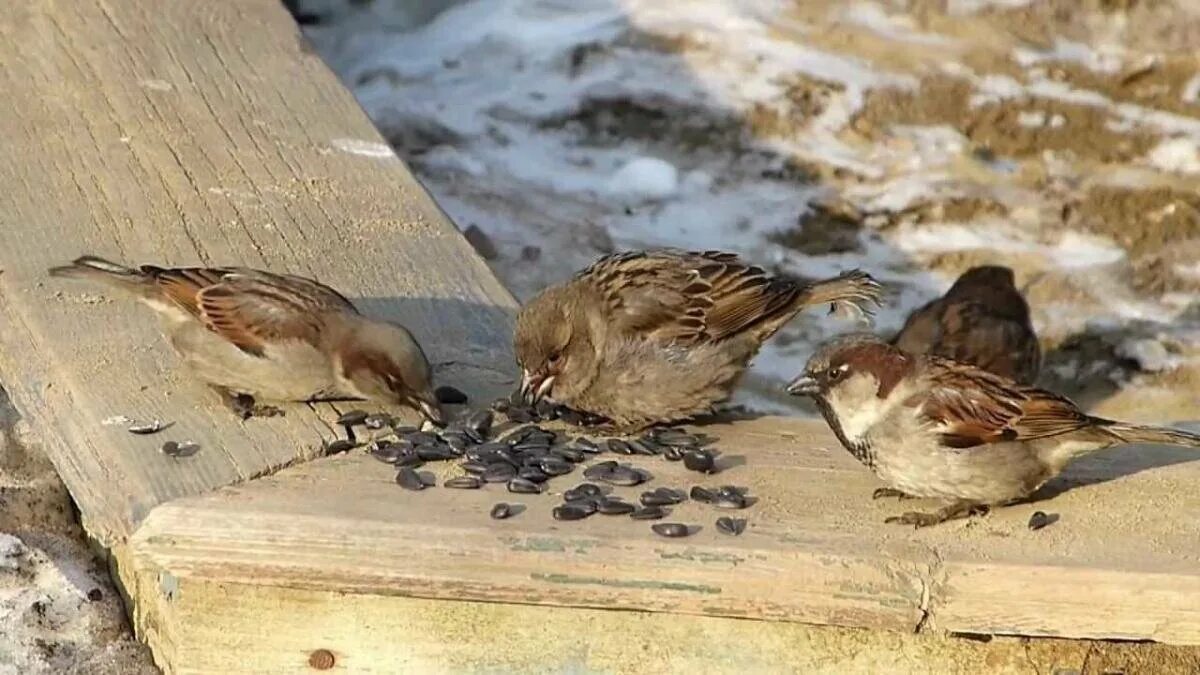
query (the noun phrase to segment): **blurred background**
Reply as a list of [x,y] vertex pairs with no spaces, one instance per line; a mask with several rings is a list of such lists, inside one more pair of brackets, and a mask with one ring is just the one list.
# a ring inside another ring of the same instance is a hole
[[[288,0],[303,32],[502,280],[522,300],[611,250],[661,245],[731,250],[780,273],[816,278],[859,265],[887,283],[892,294],[876,321],[880,331],[895,331],[911,309],[940,293],[966,268],[985,262],[1011,266],[1030,304],[1046,357],[1042,382],[1096,411],[1139,420],[1184,420],[1200,418],[1200,128],[1200,2],[961,0],[893,2],[803,2],[767,0]],[[816,339],[855,327],[814,310],[778,335],[757,361],[740,402],[780,412],[795,404],[778,394],[782,379],[797,371]]]

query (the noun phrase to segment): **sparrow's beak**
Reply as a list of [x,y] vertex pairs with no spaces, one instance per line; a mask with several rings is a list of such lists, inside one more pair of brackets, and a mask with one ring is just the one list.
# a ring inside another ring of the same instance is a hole
[[819,384],[815,378],[805,375],[800,375],[787,385],[786,389],[787,393],[796,396],[812,396],[819,393]]
[[445,425],[445,419],[439,403],[435,400],[426,400],[420,399],[416,401],[416,407],[423,413],[426,418],[434,424],[440,427]]
[[549,394],[554,384],[555,377],[524,371],[520,391],[521,399],[528,404],[532,405],[538,402]]

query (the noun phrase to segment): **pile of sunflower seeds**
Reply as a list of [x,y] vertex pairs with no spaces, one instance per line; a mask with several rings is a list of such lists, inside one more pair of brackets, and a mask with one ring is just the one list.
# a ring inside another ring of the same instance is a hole
[[[637,505],[610,494],[612,486],[632,487],[654,480],[650,472],[617,460],[599,459],[600,454],[659,456],[668,461],[682,461],[688,469],[704,474],[719,473],[718,454],[709,447],[716,439],[677,428],[653,428],[639,437],[595,439],[540,427],[535,422],[559,419],[575,426],[585,426],[597,419],[544,403],[532,408],[503,398],[489,409],[467,412],[441,430],[401,425],[387,415],[352,409],[336,421],[346,430],[346,438],[325,443],[326,454],[338,454],[364,445],[372,457],[397,468],[396,482],[405,490],[420,491],[435,486],[434,474],[418,470],[428,462],[457,462],[464,474],[443,481],[443,489],[479,489],[490,483],[504,485],[508,492],[519,495],[543,494],[553,479],[574,474],[582,466],[583,482],[563,492],[563,503],[553,508],[552,515],[558,521],[582,520],[594,514],[627,516],[635,520],[659,520],[669,515],[672,507],[689,499],[724,509],[743,509],[755,503],[743,487],[727,486],[712,489],[695,485],[689,492],[665,486],[643,492]],[[663,537],[684,537],[698,532],[700,528],[679,523],[656,523],[652,530]],[[745,529],[745,519],[720,518],[715,527],[724,534],[737,535]],[[490,516],[499,520],[516,515],[525,509],[521,504],[496,503]],[[504,415],[506,422],[496,424],[497,411]],[[360,439],[357,429],[366,428],[366,438]]]

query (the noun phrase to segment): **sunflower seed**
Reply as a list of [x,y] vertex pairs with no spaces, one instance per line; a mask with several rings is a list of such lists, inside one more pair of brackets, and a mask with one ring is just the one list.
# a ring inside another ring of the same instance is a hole
[[448,479],[443,483],[443,487],[457,489],[477,489],[482,486],[482,482],[478,477],[470,475],[460,476]]
[[324,446],[325,455],[334,455],[344,453],[356,447],[356,442],[346,439],[340,439],[326,443]]
[[400,470],[397,475],[395,481],[402,487],[409,490],[418,491],[425,489],[426,484],[421,475],[411,467],[405,467]]
[[551,421],[557,419],[559,415],[559,407],[544,399],[536,404],[534,408],[536,414],[541,420]]
[[711,503],[714,507],[725,509],[739,509],[746,508],[749,504],[747,498],[742,495],[735,493],[719,493]]
[[664,451],[663,456],[666,460],[674,462],[681,461],[684,457],[685,451],[677,447],[669,447]]
[[638,439],[627,442],[634,452],[634,454],[649,456],[660,454],[663,452],[663,448],[657,444],[643,439]]
[[683,458],[684,465],[687,469],[704,473],[711,473],[715,472],[715,459],[712,453],[707,450],[693,450],[687,452]]
[[499,520],[507,518],[515,514],[513,507],[506,503],[501,502],[494,505],[490,512],[490,518]]
[[605,461],[599,462],[587,468],[583,473],[585,478],[594,479],[598,477],[607,475],[618,466],[617,461]]
[[509,492],[521,494],[539,494],[545,489],[543,485],[536,482],[518,477],[508,480],[507,487]]
[[147,424],[135,424],[128,427],[127,429],[130,433],[138,435],[147,435],[157,433],[173,425],[173,423],[165,423],[157,419]]
[[739,535],[745,530],[747,522],[746,519],[725,517],[719,517],[716,522],[716,526],[717,530],[725,534],[733,536]]
[[603,476],[597,476],[596,479],[613,485],[622,486],[635,486],[644,482],[650,478],[649,474],[639,469],[626,465],[619,465]]
[[568,446],[556,446],[550,449],[551,454],[555,455],[565,460],[576,464],[582,462],[586,457],[584,451]]
[[468,429],[476,432],[481,435],[485,436],[490,433],[494,419],[494,414],[489,410],[484,409],[473,413],[466,418],[463,422],[463,426]]
[[389,415],[385,413],[378,413],[367,416],[363,421],[363,425],[368,429],[377,430],[392,426],[393,418]]
[[407,425],[397,425],[393,427],[393,433],[398,437],[403,438],[411,434],[419,433],[419,430],[415,427]]
[[452,386],[444,385],[436,388],[434,394],[439,403],[448,404],[463,404],[467,403],[468,399],[467,395],[460,390]]
[[590,439],[585,437],[581,437],[575,439],[572,443],[573,447],[587,454],[596,454],[602,451],[601,449],[596,443]]
[[424,465],[424,461],[412,451],[405,451],[397,460],[394,464],[397,469],[407,467],[416,468]]
[[559,419],[573,426],[578,426],[584,423],[587,417],[582,413],[565,407],[558,410],[558,415]]
[[660,519],[668,515],[669,510],[661,506],[646,506],[637,509],[630,514],[630,517],[635,520],[653,520]]
[[436,444],[440,441],[439,437],[431,433],[423,431],[415,431],[397,435],[415,446]]
[[460,456],[449,446],[441,445],[422,445],[415,449],[417,456],[424,461],[443,461],[456,459]]
[[530,466],[524,466],[518,469],[517,477],[534,483],[545,483],[549,478],[549,476],[536,467]]
[[356,409],[343,413],[336,421],[337,424],[343,426],[355,426],[362,425],[368,417],[368,413],[364,410]]
[[369,454],[378,460],[388,464],[395,464],[405,455],[409,452],[405,447],[399,444],[385,440],[377,440],[369,444],[368,449]]
[[569,502],[588,499],[599,497],[603,495],[603,491],[601,487],[591,483],[582,483],[565,491],[563,494],[564,501]]
[[616,497],[604,497],[597,502],[597,511],[602,514],[609,515],[624,515],[633,513],[638,508],[634,505],[624,501]]
[[622,455],[630,455],[634,454],[634,450],[630,444],[621,439],[611,438],[606,441],[607,448],[612,452]]
[[679,523],[656,523],[651,526],[653,531],[661,536],[672,538],[685,537],[691,535],[693,530],[686,525]]
[[200,448],[198,443],[187,441],[184,442],[168,441],[161,446],[160,451],[165,455],[175,458],[183,458],[196,454]]
[[535,420],[535,415],[533,410],[526,406],[515,406],[510,406],[506,414],[509,420],[516,422],[523,423],[531,422]]
[[653,439],[662,444],[677,447],[697,447],[701,444],[699,437],[688,433],[680,429],[674,428],[661,428],[652,433]]
[[688,497],[680,491],[665,487],[661,487],[654,490],[642,493],[639,501],[646,506],[664,506],[677,504],[682,502]]
[[716,498],[716,494],[712,490],[699,486],[693,486],[690,491],[690,498],[695,501],[703,503],[711,503]]
[[460,466],[463,470],[470,474],[479,476],[486,472],[489,466],[487,463],[476,460],[469,460],[461,463]]
[[540,469],[550,476],[557,476],[564,475],[573,471],[574,465],[567,461],[550,457],[541,460],[539,464]]
[[506,482],[516,477],[517,471],[514,466],[506,462],[498,462],[489,465],[485,471],[481,476],[482,480],[489,483],[495,483]]
[[1059,514],[1048,514],[1042,511],[1036,511],[1031,517],[1028,523],[1028,528],[1032,531],[1036,531],[1041,529],[1056,522],[1059,518]]
[[571,521],[584,519],[590,515],[595,510],[588,510],[587,508],[574,504],[568,504],[555,507],[552,512],[552,516],[555,520],[564,521]]

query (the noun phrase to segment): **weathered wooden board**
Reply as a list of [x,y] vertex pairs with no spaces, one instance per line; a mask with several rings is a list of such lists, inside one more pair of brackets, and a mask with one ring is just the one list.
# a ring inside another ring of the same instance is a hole
[[[1200,519],[1200,500],[1189,486],[1200,480],[1200,463],[1170,465],[1180,456],[1150,448],[1128,448],[1082,463],[1053,489],[1093,480],[1118,478],[1070,490],[1044,502],[1001,509],[989,516],[919,531],[883,523],[884,516],[931,503],[869,499],[876,483],[817,422],[764,418],[711,428],[732,467],[708,478],[656,457],[631,459],[656,475],[650,486],[747,485],[760,501],[738,515],[749,518],[750,529],[737,539],[718,533],[712,523],[725,511],[692,502],[677,507],[668,519],[704,528],[688,539],[668,540],[652,534],[649,523],[596,515],[582,522],[555,522],[549,515],[558,495],[516,496],[494,486],[476,492],[433,488],[414,494],[394,485],[392,469],[364,455],[320,460],[203,497],[179,500],[156,509],[130,541],[139,573],[180,580],[456,600],[624,609],[906,630],[1155,640],[1200,645],[1200,545],[1190,524]],[[487,510],[497,501],[523,502],[529,510],[507,521],[490,521]],[[1042,531],[1028,531],[1027,520],[1036,508],[1059,514],[1061,520]],[[643,488],[618,488],[614,491],[634,499]],[[554,484],[558,493],[577,481],[561,477]]]
[[[188,380],[147,309],[80,283],[47,279],[44,270],[88,251],[131,263],[244,264],[314,276],[343,290],[368,313],[400,320],[414,330],[427,348],[438,378],[483,396],[508,385],[513,364],[507,348],[513,302],[318,58],[305,50],[292,19],[277,1],[207,2],[88,1],[12,4],[0,18],[0,86],[9,99],[0,111],[0,333],[0,377],[24,415],[44,432],[50,454],[81,508],[87,529],[105,544],[120,540],[157,503],[258,476],[316,452],[334,411],[292,406],[286,418],[239,423],[202,387]],[[100,422],[114,415],[174,421],[176,426],[157,436],[139,438]],[[178,465],[157,454],[158,445],[168,439],[195,439],[205,448],[193,461]]]

